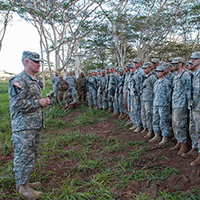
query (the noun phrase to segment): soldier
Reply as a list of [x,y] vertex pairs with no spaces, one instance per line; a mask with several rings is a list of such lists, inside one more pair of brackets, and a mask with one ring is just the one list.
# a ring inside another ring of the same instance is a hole
[[175,75],[171,73],[170,68],[170,64],[166,63],[165,63],[161,66],[165,67],[165,78],[169,80],[172,85],[172,83],[173,79]]
[[99,110],[100,110],[104,109],[102,107],[102,94],[100,90],[100,84],[102,76],[101,74],[101,70],[99,69],[98,68],[98,73],[96,77],[97,81],[97,88],[98,86],[97,92],[97,96],[98,106]]
[[87,95],[86,86],[86,78],[83,71],[82,73],[81,71],[79,78],[77,80],[77,86],[78,100],[81,104],[83,98],[83,103],[85,103]]
[[99,83],[99,89],[98,87],[100,97],[100,101],[99,104],[104,111],[107,109],[107,98],[106,87],[107,77],[105,76],[106,74],[105,75],[106,71],[104,70],[101,71],[102,76]]
[[123,92],[124,76],[124,72],[123,68],[119,68],[118,72],[119,70],[118,85],[118,100],[117,98],[119,110],[120,114],[118,118],[121,119],[125,112],[125,110],[123,110],[122,102],[123,98]]
[[65,100],[67,96],[67,91],[69,87],[69,85],[67,81],[63,79],[63,75],[60,74],[59,76],[59,80],[56,84],[56,85],[58,92],[59,99],[61,106],[63,102],[63,95]]
[[43,83],[39,78],[39,73],[36,73],[35,76],[38,81],[38,83],[41,88],[42,90],[43,88]]
[[141,60],[140,58],[136,58],[132,61],[134,61],[134,65],[136,69],[134,73],[134,74],[133,78],[135,82],[134,91],[134,102],[134,114],[136,129],[135,128],[134,133],[138,133],[142,131],[143,129],[143,127],[141,117],[141,109],[140,92],[140,88],[143,81],[145,75],[143,70],[142,70],[140,66],[141,66]]
[[192,115],[190,126],[190,134],[192,141],[192,149],[186,154],[182,154],[183,157],[190,157],[197,158],[189,165],[191,166],[195,166],[200,165],[200,128],[199,124],[200,118],[200,100],[199,102],[200,96],[200,52],[194,52],[191,57],[193,64],[193,65],[196,70],[194,74],[193,73],[193,78],[191,86],[191,96],[190,100],[191,110],[191,117]]
[[153,135],[153,128],[152,124],[153,114],[153,98],[154,98],[153,94],[154,84],[157,79],[152,73],[151,70],[151,63],[149,62],[145,62],[142,67],[144,71],[145,75],[145,77],[140,90],[141,108],[141,114],[142,122],[144,129],[141,133],[146,133],[148,134],[144,137],[147,138],[151,138]]
[[31,189],[42,184],[39,183],[29,183],[30,175],[39,152],[40,140],[40,133],[43,126],[43,108],[50,104],[50,100],[47,98],[42,98],[41,88],[38,84],[34,74],[39,73],[41,59],[38,53],[28,51],[24,51],[22,57],[22,62],[24,66],[24,71],[10,79],[9,84],[9,91],[10,109],[12,125],[12,135],[14,154],[14,168],[16,184],[16,189],[19,193],[21,198],[34,199],[42,195],[42,192]]
[[107,95],[108,93],[108,98],[109,110],[106,114],[112,113],[112,109],[114,101],[114,97],[116,88],[117,81],[116,83],[116,74],[114,73],[115,71],[114,67],[110,67],[109,70],[110,68],[110,73],[107,78],[109,79],[107,79],[106,90]]
[[[154,87],[154,91],[153,110],[153,128],[155,135],[152,139],[149,140],[150,143],[160,142],[159,145],[163,145],[167,143],[169,140],[170,133],[169,122],[169,113],[171,102],[171,89],[170,82],[164,77],[165,69],[163,66],[158,66],[156,70],[157,76],[160,78],[155,82]],[[161,132],[162,134],[163,137],[161,137]]]
[[92,71],[88,71],[88,75],[89,75],[88,79],[86,81],[88,89],[87,94],[88,101],[88,105],[90,109],[93,107],[93,103],[94,105],[97,109],[97,81],[95,75],[94,77]]
[[75,102],[76,100],[76,93],[75,93],[77,86],[76,77],[74,76],[73,75],[72,71],[69,71],[69,76],[66,77],[66,81],[68,82],[69,86],[69,88],[67,92],[70,92],[71,93],[74,100]]
[[189,124],[189,118],[188,114],[189,112],[188,108],[189,98],[190,76],[186,71],[185,68],[185,59],[180,57],[176,57],[178,58],[174,58],[171,64],[173,64],[177,73],[174,78],[173,81],[172,85],[173,89],[172,98],[172,126],[175,137],[177,141],[177,144],[170,150],[179,150],[178,154],[176,155],[182,155],[182,154],[187,152],[188,151],[187,142],[187,132],[189,128],[188,126]]
[[59,80],[59,76],[58,78],[59,74],[57,71],[55,71],[55,75],[52,80],[53,86],[54,94],[58,102],[58,91],[56,85]]
[[194,73],[196,69],[193,65],[193,62],[190,60],[186,62],[186,66],[187,70],[192,71],[190,72]]

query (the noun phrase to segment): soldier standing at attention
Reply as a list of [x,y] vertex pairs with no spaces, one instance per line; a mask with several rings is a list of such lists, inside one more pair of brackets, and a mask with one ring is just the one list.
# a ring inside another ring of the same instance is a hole
[[177,142],[176,146],[171,149],[174,150],[179,150],[177,155],[182,155],[182,154],[187,152],[188,151],[187,142],[188,138],[187,137],[187,133],[189,129],[189,112],[188,108],[189,98],[190,78],[190,76],[187,71],[186,73],[185,66],[185,59],[180,57],[177,57],[173,59],[171,64],[173,64],[177,73],[174,78],[173,80],[172,87],[173,91],[172,96],[172,126],[175,138],[176,138]]
[[74,77],[72,71],[69,71],[69,76],[66,77],[66,81],[68,82],[69,86],[68,93],[69,91],[72,95],[73,99],[73,101],[76,101],[76,95],[75,91],[77,87],[76,79],[75,75]]
[[32,189],[32,188],[40,185],[40,183],[29,183],[30,175],[37,157],[39,151],[40,141],[40,133],[43,126],[43,108],[50,104],[50,100],[47,98],[42,98],[41,89],[37,82],[37,80],[34,75],[39,72],[40,68],[40,61],[42,61],[37,53],[28,51],[24,51],[22,57],[22,62],[24,66],[24,70],[19,74],[10,79],[9,84],[9,95],[10,107],[12,126],[12,135],[14,154],[14,168],[16,184],[16,189],[19,193],[21,198],[34,199],[42,195],[42,192],[37,191]]
[[82,100],[83,98],[83,103],[85,103],[87,95],[86,86],[86,78],[84,72],[81,72],[80,75],[77,80],[77,88],[78,100],[81,104]]

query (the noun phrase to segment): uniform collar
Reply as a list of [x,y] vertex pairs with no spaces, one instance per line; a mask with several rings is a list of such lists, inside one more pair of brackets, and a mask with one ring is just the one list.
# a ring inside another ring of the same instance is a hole
[[24,70],[23,69],[23,73],[27,75],[30,79],[37,82],[37,80],[35,76],[33,76]]

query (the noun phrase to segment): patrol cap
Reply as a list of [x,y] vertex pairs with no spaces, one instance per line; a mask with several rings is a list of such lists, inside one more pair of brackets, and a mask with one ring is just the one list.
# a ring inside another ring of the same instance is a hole
[[193,62],[190,60],[186,62],[186,65],[192,64],[193,66]]
[[54,91],[51,91],[50,94],[54,94]]
[[127,67],[131,68],[130,67],[131,63],[127,63],[126,66]]
[[62,78],[64,76],[61,74],[59,74],[58,78]]
[[97,71],[95,70],[93,70],[93,73],[97,73]]
[[106,70],[109,70],[109,67],[106,67]]
[[185,59],[181,57],[176,57],[175,59],[174,57],[171,63],[171,64],[184,63],[185,65]]
[[120,69],[117,71],[122,72],[125,70],[123,68],[118,68]]
[[154,59],[151,59],[151,63],[158,63],[159,61],[160,60],[156,58],[152,58]]
[[141,59],[139,58],[134,58],[133,62],[136,63],[142,62],[141,61]]
[[55,74],[58,74],[58,71],[55,71]]
[[71,69],[69,72],[70,73],[72,73]]
[[117,73],[119,71],[119,67],[117,67],[116,70]]
[[171,62],[172,62],[173,58],[171,56],[171,59],[170,57],[168,61]]
[[102,70],[100,69],[96,70],[99,72]]
[[170,67],[169,63],[163,63],[162,66],[165,67],[166,70],[169,66]]
[[88,74],[91,74],[93,72],[90,70],[89,69]]
[[144,69],[149,68],[147,67],[152,67],[152,66],[151,62],[147,62],[143,64],[142,67]]
[[165,67],[161,66],[158,66],[156,70],[155,68],[155,71],[160,72],[160,71],[164,72],[165,71]]
[[52,95],[49,93],[45,95],[48,97],[50,97]]
[[104,68],[103,70],[102,68],[101,73],[105,73],[106,72]]
[[22,61],[23,63],[25,59],[30,59],[34,61],[39,61],[43,62],[44,61],[40,59],[40,55],[38,53],[34,52],[27,51],[23,51],[22,57]]
[[134,64],[132,63],[130,66],[130,68],[135,68]]
[[112,66],[108,68],[111,70],[115,68]]
[[190,56],[191,59],[200,58],[200,51],[192,53],[191,58]]

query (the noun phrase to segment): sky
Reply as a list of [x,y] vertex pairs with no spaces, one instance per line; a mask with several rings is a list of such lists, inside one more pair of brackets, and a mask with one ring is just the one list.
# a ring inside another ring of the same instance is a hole
[[23,70],[23,66],[21,60],[22,54],[24,50],[40,53],[39,35],[38,34],[36,28],[31,25],[25,21],[20,19],[16,14],[13,19],[9,25],[8,25],[2,46],[2,49],[0,53],[0,71],[4,70],[8,72],[15,73],[15,74],[19,73]]

